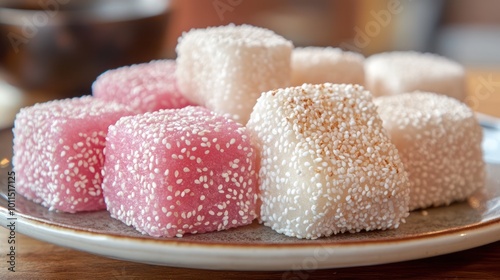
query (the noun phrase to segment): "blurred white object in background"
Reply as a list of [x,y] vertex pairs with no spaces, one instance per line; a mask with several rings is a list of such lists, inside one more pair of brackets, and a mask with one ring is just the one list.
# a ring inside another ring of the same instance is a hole
[[423,52],[428,51],[432,43],[435,31],[439,23],[443,7],[443,0],[421,0],[419,1],[406,1],[401,5],[402,9],[401,13],[395,18],[393,42],[393,50],[413,50]]
[[23,107],[24,102],[24,98],[21,91],[14,87],[4,82],[0,81],[0,129],[11,127],[13,123],[15,116],[19,110]]
[[496,66],[500,65],[500,26],[496,25],[477,25],[473,26],[469,25],[457,25],[444,27],[439,30],[436,42],[436,52],[444,55],[458,62],[468,66]]

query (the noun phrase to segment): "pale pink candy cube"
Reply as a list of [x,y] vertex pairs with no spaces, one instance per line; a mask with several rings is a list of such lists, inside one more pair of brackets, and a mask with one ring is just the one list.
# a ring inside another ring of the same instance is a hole
[[175,76],[176,64],[175,60],[158,60],[145,63],[122,67],[106,71],[98,77],[92,86],[93,95],[97,98],[109,101],[113,101],[128,105],[133,108],[139,113],[155,111],[162,109],[167,109],[180,108],[194,104],[187,100],[180,91],[177,85],[177,81]]
[[89,96],[85,97],[52,101],[24,108],[17,114],[13,130],[14,136],[14,148],[13,163],[16,174],[16,189],[18,193],[53,210],[68,212],[88,211],[105,209],[101,186],[102,179],[101,170],[104,160],[103,150],[108,127],[123,116],[134,114],[133,110],[121,104],[102,101]]
[[104,170],[103,190],[107,207],[112,217],[134,227],[142,233],[153,236],[180,237],[187,233],[199,233],[223,230],[249,224],[256,218],[257,181],[256,156],[245,128],[240,124],[201,107],[190,107],[180,109],[163,110],[120,119],[116,124],[110,127],[105,151],[106,159]]

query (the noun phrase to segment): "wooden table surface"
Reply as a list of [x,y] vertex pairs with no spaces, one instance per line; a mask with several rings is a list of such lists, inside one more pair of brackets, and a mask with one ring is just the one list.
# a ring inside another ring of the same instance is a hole
[[[111,259],[54,245],[36,240],[18,233],[16,237],[16,248],[17,260],[15,273],[8,272],[6,260],[8,231],[4,228],[0,227],[0,268],[0,279],[292,279],[373,278],[378,279],[393,278],[416,279],[500,279],[500,241],[480,247],[460,252],[425,259],[382,265],[351,268],[317,270],[293,273],[277,272],[244,272],[200,270],[148,265]],[[468,76],[469,103],[475,110],[500,117],[500,70],[470,70]]]

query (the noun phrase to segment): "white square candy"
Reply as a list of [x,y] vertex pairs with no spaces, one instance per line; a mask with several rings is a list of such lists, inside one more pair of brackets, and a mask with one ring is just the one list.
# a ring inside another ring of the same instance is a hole
[[269,30],[247,25],[236,26],[229,25],[202,29],[194,29],[182,35],[177,46],[177,75],[179,87],[188,99],[197,104],[201,104],[218,113],[226,115],[243,124],[247,122],[255,102],[262,92],[287,86],[290,82],[290,63],[293,44],[289,41]]

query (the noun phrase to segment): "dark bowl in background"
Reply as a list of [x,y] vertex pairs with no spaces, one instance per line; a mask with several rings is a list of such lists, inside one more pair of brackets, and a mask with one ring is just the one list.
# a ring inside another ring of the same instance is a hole
[[126,65],[162,58],[164,54],[163,48],[170,11],[170,2],[166,0],[22,0],[0,1],[0,78],[26,92],[51,92],[51,96],[56,92],[64,96],[75,96],[90,93],[90,86],[97,76],[106,70]]

